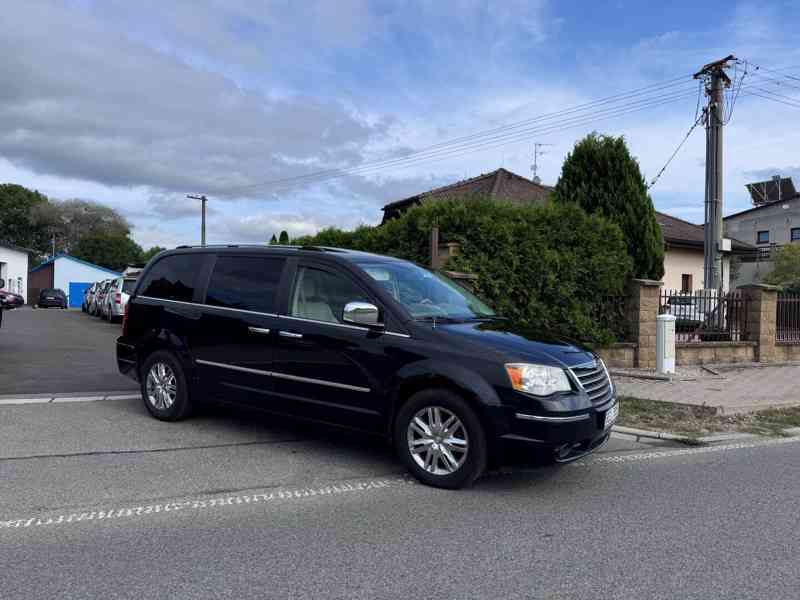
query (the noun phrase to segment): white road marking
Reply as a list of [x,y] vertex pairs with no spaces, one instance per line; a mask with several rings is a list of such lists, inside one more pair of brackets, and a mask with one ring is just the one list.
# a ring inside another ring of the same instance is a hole
[[59,403],[91,402],[110,400],[127,400],[138,399],[141,397],[139,393],[121,394],[101,394],[91,395],[60,396],[50,395],[38,397],[0,397],[0,406],[15,405]]
[[588,467],[599,464],[615,464],[631,462],[638,462],[669,457],[723,452],[742,449],[776,446],[800,442],[800,437],[789,437],[785,438],[776,438],[762,439],[729,444],[651,451],[626,454],[620,454],[600,456],[596,455],[567,465],[574,467]]
[[95,509],[83,512],[64,513],[47,516],[37,516],[8,520],[0,520],[0,530],[63,525],[84,522],[96,523],[112,520],[138,518],[163,513],[182,511],[199,511],[215,508],[222,508],[245,504],[259,504],[299,500],[312,497],[337,495],[370,491],[412,484],[416,484],[415,480],[405,476],[399,477],[375,479],[363,481],[343,482],[315,487],[285,488],[267,492],[208,497],[201,497],[178,501],[114,508]]

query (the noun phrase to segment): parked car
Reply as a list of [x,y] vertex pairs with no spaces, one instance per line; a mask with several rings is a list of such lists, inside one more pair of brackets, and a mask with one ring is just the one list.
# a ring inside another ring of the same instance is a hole
[[122,320],[125,307],[136,284],[136,279],[132,278],[119,277],[110,281],[104,300],[102,304],[101,313],[102,318],[111,321]]
[[105,292],[111,280],[104,280],[97,283],[98,287],[93,295],[89,311],[92,316],[101,316],[101,309],[105,296]]
[[235,247],[180,248],[160,254],[147,266],[129,302],[116,348],[119,371],[140,382],[144,404],[153,417],[167,421],[183,420],[198,403],[219,400],[374,434],[390,441],[409,470],[423,483],[451,489],[470,484],[489,466],[533,456],[566,463],[591,453],[608,439],[618,411],[614,386],[602,361],[590,351],[567,342],[516,329],[475,296],[442,275],[399,259],[339,249]]
[[67,297],[62,289],[46,288],[40,291],[39,297],[37,302],[34,306],[34,308],[56,308],[67,309]]
[[98,282],[94,282],[84,290],[83,300],[81,307],[82,312],[88,313],[90,307],[92,303],[93,296],[98,286]]
[[7,309],[13,309],[25,305],[25,300],[23,296],[19,294],[6,290],[0,290],[0,307]]

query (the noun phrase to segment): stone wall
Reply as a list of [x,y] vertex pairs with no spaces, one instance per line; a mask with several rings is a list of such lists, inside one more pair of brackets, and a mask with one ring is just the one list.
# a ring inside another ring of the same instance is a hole
[[757,343],[745,341],[743,342],[714,342],[692,343],[676,343],[676,364],[683,366],[707,364],[722,364],[744,362],[755,362]]
[[611,346],[595,349],[595,351],[603,360],[608,368],[632,368],[635,366],[636,348],[636,344],[632,343],[619,343]]
[[794,343],[778,342],[775,346],[775,362],[795,362],[800,361],[800,343]]

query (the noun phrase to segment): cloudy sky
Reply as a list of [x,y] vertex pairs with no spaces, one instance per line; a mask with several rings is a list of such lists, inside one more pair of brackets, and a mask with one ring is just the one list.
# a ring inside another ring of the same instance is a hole
[[[298,236],[328,225],[347,227],[380,221],[380,207],[387,202],[503,166],[529,177],[534,142],[552,144],[539,162],[544,183],[555,183],[564,157],[578,138],[592,130],[626,137],[648,180],[654,177],[694,122],[698,89],[690,77],[702,64],[731,53],[751,63],[725,136],[725,213],[748,207],[744,183],[779,173],[793,176],[800,188],[800,51],[796,43],[800,4],[793,0],[766,2],[672,2],[553,0],[319,0],[26,1],[0,0],[0,182],[17,182],[57,198],[89,198],[114,206],[132,222],[134,238],[143,246],[198,243],[199,204],[184,195],[205,193],[210,197],[209,242],[262,242],[283,228]],[[698,127],[652,191],[656,208],[696,222],[703,221],[704,135]],[[490,143],[457,146],[416,160],[398,161],[412,151],[527,120],[513,135],[469,138]],[[534,121],[537,117],[634,90],[640,95]],[[319,181],[292,178],[376,165]]]

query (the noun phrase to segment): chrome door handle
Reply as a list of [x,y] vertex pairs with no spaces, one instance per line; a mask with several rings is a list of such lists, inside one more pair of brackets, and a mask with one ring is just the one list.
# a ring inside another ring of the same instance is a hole
[[253,327],[248,327],[248,331],[251,333],[256,334],[270,334],[270,329],[265,328]]
[[278,335],[282,337],[294,339],[299,339],[303,338],[303,334],[286,331],[279,331]]

